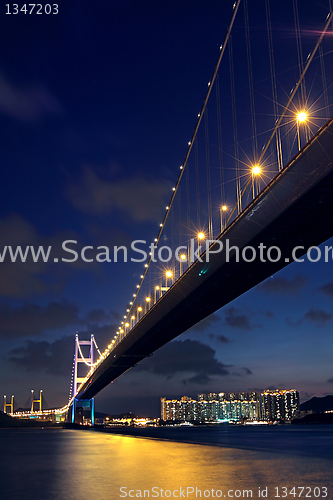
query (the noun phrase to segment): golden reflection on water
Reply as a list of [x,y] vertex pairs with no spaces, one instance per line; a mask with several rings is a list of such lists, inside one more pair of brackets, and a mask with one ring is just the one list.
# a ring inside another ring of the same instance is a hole
[[[134,495],[141,489],[142,498],[144,490],[151,490],[154,486],[166,490],[193,487],[202,490],[202,499],[204,490],[222,490],[223,494],[230,490],[253,489],[253,498],[258,498],[258,488],[268,487],[269,494],[268,498],[275,498],[274,486],[291,488],[295,486],[332,486],[331,473],[332,461],[268,451],[257,451],[147,439],[102,433],[81,431],[67,431],[60,436],[59,446],[63,447],[57,463],[57,479],[53,487],[55,497],[61,499],[82,500],[93,498],[100,500],[109,500],[121,497],[120,487],[128,489],[123,491],[135,490]],[[195,498],[194,494],[187,498]]]

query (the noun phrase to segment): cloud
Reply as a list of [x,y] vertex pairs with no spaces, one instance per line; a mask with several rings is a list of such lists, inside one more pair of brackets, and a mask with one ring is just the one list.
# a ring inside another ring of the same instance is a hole
[[232,372],[232,375],[235,375],[241,377],[248,375],[252,375],[253,373],[249,368],[245,367],[242,367]]
[[303,318],[301,318],[293,322],[290,318],[286,318],[286,321],[287,325],[292,326],[300,326],[303,322],[305,320],[310,321],[311,323],[315,323],[318,326],[325,326],[325,324],[332,320],[332,314],[322,310],[323,309],[316,309],[312,307],[308,312],[304,314]]
[[63,113],[62,107],[44,86],[40,85],[31,85],[24,88],[20,88],[14,85],[7,80],[4,75],[0,74],[0,113],[1,113],[24,122],[36,122],[48,115],[59,115]]
[[187,339],[183,341],[173,341],[169,343],[162,348],[155,352],[153,356],[145,360],[136,367],[136,370],[145,371],[164,376],[172,376],[176,373],[185,372],[192,372],[199,374],[202,372],[213,375],[228,375],[230,365],[224,365],[215,357],[216,351],[207,345],[195,340]]
[[188,379],[184,379],[183,382],[184,385],[188,384],[187,383],[203,385],[207,385],[207,384],[212,382],[212,379],[203,371]]
[[333,298],[333,282],[330,282],[319,288],[319,292],[320,291],[331,298]]
[[18,366],[28,372],[38,372],[42,371],[54,375],[70,377],[72,367],[74,351],[74,336],[66,336],[51,343],[44,341],[34,342],[36,341],[27,340],[24,347],[19,347],[14,349],[9,352],[9,360]]
[[[212,379],[207,375],[220,375],[224,376],[229,374],[230,365],[224,365],[216,359],[214,349],[200,342],[187,339],[183,341],[173,341],[168,344],[141,363],[137,365],[136,370],[144,372],[148,372],[171,378],[175,373],[186,372],[194,372],[194,376],[184,382],[204,384]],[[69,377],[71,372],[74,350],[74,336],[65,336],[53,342],[25,340],[25,345],[11,350],[8,359],[17,366],[29,372],[44,372],[56,375],[63,375]],[[115,325],[105,325],[94,329],[95,337],[100,348],[110,342]],[[88,339],[91,331],[88,326],[87,332],[79,332],[79,338]]]
[[33,335],[39,335],[44,331],[48,329],[56,329],[64,327],[68,325],[78,324],[80,321],[78,317],[78,308],[74,305],[66,301],[60,302],[50,302],[47,306],[43,307],[35,304],[29,304],[22,307],[15,308],[8,305],[0,305],[0,335],[4,338],[15,338]]
[[67,189],[67,195],[74,207],[84,212],[96,214],[108,214],[113,211],[122,211],[134,221],[141,222],[150,221],[155,222],[160,220],[163,213],[163,200],[170,191],[169,181],[147,180],[140,176],[123,179],[119,179],[113,182],[100,178],[90,167],[86,167],[79,182],[75,184],[71,184]]
[[240,369],[244,371],[244,374],[249,375],[254,373],[249,369],[250,368],[244,367]]
[[300,326],[303,322],[303,320],[302,318],[295,321],[291,320],[288,316],[285,321],[287,325],[291,326],[292,327],[296,327]]
[[[14,263],[10,262],[7,254],[0,264],[1,273],[0,288],[0,296],[14,298],[21,298],[46,292],[47,286],[41,278],[41,274],[46,270],[47,264],[40,260],[34,263],[28,259],[25,263],[17,261]],[[43,245],[44,239],[40,238],[32,225],[19,216],[13,215],[0,220],[0,251],[4,256],[4,248],[10,244],[14,249],[20,244],[23,250],[30,245]]]
[[215,339],[222,343],[230,343],[230,339],[221,334],[221,335],[210,334],[209,337],[213,340]]
[[87,319],[88,322],[100,322],[105,320],[107,315],[103,309],[96,309],[89,312],[86,319]]
[[215,323],[219,322],[220,321],[220,317],[219,316],[215,314],[211,314],[211,315],[207,317],[189,329],[188,332],[195,331],[199,332],[203,332],[204,331]]
[[332,314],[324,311],[320,309],[311,308],[303,317],[293,322],[290,318],[286,318],[286,322],[289,326],[296,327],[300,326],[303,322],[305,320],[309,321],[316,324],[319,327],[321,327],[331,320],[332,316]]
[[32,303],[19,307],[4,304],[0,305],[0,337],[5,338],[16,338],[40,335],[48,330],[57,330],[69,326],[73,326],[78,327],[84,325],[84,330],[79,331],[79,336],[86,337],[89,333],[94,333],[96,338],[103,349],[108,345],[117,327],[113,321],[119,319],[118,314],[113,311],[107,312],[102,309],[96,309],[89,311],[85,317],[80,317],[78,307],[69,301],[64,300],[59,302],[54,301],[44,306],[37,305]]
[[[68,335],[51,342],[26,340],[23,346],[10,350],[8,359],[18,367],[29,372],[43,372],[55,375],[70,377],[72,366],[74,353],[75,339],[74,335]],[[79,331],[79,338],[82,340],[90,340],[90,333],[94,333],[97,344],[101,351],[108,345],[116,328],[116,324],[107,324],[100,326],[88,324],[85,331]],[[86,355],[85,350],[82,354]],[[84,323],[85,319],[80,321]],[[96,350],[94,355],[97,356]]]
[[289,280],[282,278],[276,278],[273,276],[265,281],[258,287],[259,289],[269,293],[292,294],[296,293],[303,288],[306,283],[306,279],[302,276],[298,276]]
[[327,322],[331,320],[332,316],[332,314],[324,311],[320,309],[316,309],[312,308],[304,315],[304,318],[311,322],[315,323],[318,326],[324,326]]
[[[34,226],[20,216],[13,214],[0,220],[0,297],[18,299],[35,297],[49,292],[59,294],[68,279],[69,273],[83,269],[89,272],[99,273],[98,263],[86,263],[80,259],[72,263],[54,264],[53,258],[69,257],[62,250],[62,241],[73,240],[77,241],[76,249],[83,247],[80,237],[72,231],[62,232],[46,237],[38,233]],[[31,248],[26,247],[33,247],[37,254],[39,247],[43,247],[45,256],[51,246],[48,262],[44,262],[41,255],[35,263],[32,257]],[[9,246],[15,254],[19,245],[23,254],[27,253],[26,261],[22,262],[18,254],[15,262],[11,262]]]
[[333,385],[333,377],[327,380],[328,383],[332,383]]
[[229,307],[225,312],[225,324],[230,327],[245,330],[251,330],[253,327],[248,316],[246,314],[242,314],[240,311],[233,307]]

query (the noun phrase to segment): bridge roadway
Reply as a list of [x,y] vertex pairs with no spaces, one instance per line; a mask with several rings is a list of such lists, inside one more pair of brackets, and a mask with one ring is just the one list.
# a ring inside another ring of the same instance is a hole
[[[225,251],[210,255],[209,263],[196,261],[133,328],[130,334],[120,342],[90,377],[77,395],[78,399],[90,399],[112,381],[146,357],[209,315],[230,302],[292,262],[292,249],[297,246],[304,246],[305,251],[297,250],[297,259],[306,252],[306,248],[319,245],[333,235],[333,116],[255,199],[218,238],[224,243],[229,238],[230,246],[237,246],[241,249],[249,245],[255,248],[262,242],[266,247],[278,246],[282,253],[282,259],[276,263],[268,262],[260,262],[259,255],[255,261],[248,263],[241,260],[237,263],[234,255],[227,263]],[[217,242],[211,249],[217,249]]]

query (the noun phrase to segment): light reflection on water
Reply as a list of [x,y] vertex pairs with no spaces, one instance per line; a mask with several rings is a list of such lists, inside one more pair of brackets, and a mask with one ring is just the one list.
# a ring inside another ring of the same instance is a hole
[[[84,500],[88,499],[109,500],[120,498],[120,487],[137,490],[148,490],[154,487],[171,490],[193,486],[203,490],[218,490],[253,489],[253,498],[258,498],[258,488],[268,487],[269,498],[274,498],[274,486],[320,486],[327,486],[331,491],[327,498],[333,498],[332,460],[321,453],[295,454],[277,449],[246,449],[246,441],[243,448],[234,447],[203,445],[154,439],[144,439],[136,437],[78,430],[0,430],[0,471],[1,483],[0,498],[4,500],[32,499],[37,500]],[[316,436],[309,432],[303,437],[313,443]],[[327,436],[332,439],[332,429]],[[277,441],[282,435],[276,434]],[[210,438],[215,434],[210,430]]]

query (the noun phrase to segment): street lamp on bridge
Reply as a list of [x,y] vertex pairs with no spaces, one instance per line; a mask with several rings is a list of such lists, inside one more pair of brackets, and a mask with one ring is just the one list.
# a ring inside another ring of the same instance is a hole
[[[172,279],[173,274],[171,270],[167,270],[165,273],[166,281],[165,291],[167,291],[169,287],[168,286],[168,279]],[[162,289],[163,291],[163,288]]]
[[252,167],[252,182],[253,200],[258,193],[259,190],[258,185],[258,183],[255,188],[255,177],[256,177],[260,176],[261,172],[261,167],[257,164]]
[[156,303],[159,297],[158,296],[161,292],[161,287],[159,286],[155,286],[154,295],[154,303]]
[[182,274],[182,264],[186,262],[187,260],[187,255],[184,253],[180,255],[180,277]]
[[228,209],[227,205],[222,205],[221,208],[221,234],[223,230],[225,225],[225,218],[224,213],[225,215]]
[[308,119],[308,113],[307,115],[306,111],[302,111],[297,114],[297,131],[298,147],[299,151],[301,149],[300,132],[300,124],[304,124],[306,123]]

